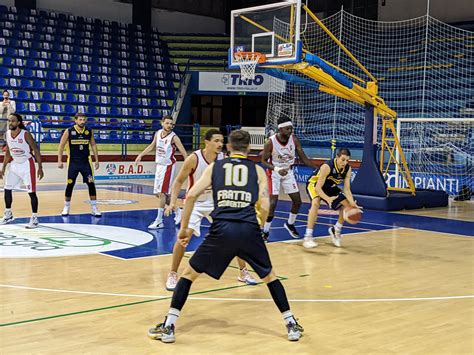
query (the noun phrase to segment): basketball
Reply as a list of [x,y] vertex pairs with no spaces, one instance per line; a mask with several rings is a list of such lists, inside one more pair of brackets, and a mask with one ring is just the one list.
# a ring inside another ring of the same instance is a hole
[[361,210],[355,207],[345,207],[343,211],[343,217],[346,222],[350,224],[356,224],[361,220],[362,214]]

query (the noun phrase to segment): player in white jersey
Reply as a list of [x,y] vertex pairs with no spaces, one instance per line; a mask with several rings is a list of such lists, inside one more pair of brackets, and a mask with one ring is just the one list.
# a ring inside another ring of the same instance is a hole
[[[0,221],[0,225],[6,224],[14,220],[11,208],[13,199],[11,190],[20,188],[22,183],[26,188],[31,200],[32,216],[26,228],[32,229],[38,227],[38,220],[37,216],[38,206],[38,199],[36,193],[36,175],[35,166],[31,151],[33,151],[38,165],[37,177],[42,180],[43,174],[41,156],[38,148],[31,134],[25,128],[22,121],[22,115],[14,113],[9,116],[8,121],[9,129],[6,134],[7,149],[4,158],[2,170],[0,172],[0,180],[5,175],[4,188],[5,211],[3,217]],[[11,159],[10,167],[6,173],[7,166]]]
[[[165,215],[169,215],[176,206],[178,195],[186,179],[188,179],[188,192],[194,184],[202,175],[205,169],[213,162],[224,158],[222,151],[224,143],[224,138],[221,132],[216,129],[212,129],[207,131],[204,138],[205,144],[205,149],[196,151],[186,159],[173,184],[172,189],[170,204],[165,211]],[[214,210],[214,206],[212,194],[212,189],[209,187],[200,195],[195,204],[189,222],[189,228],[193,229],[193,234],[199,237],[202,218],[206,218],[211,222],[210,213]],[[166,282],[166,290],[173,291],[176,286],[178,279],[177,272],[181,261],[185,252],[185,248],[177,240],[174,245],[171,269]],[[238,259],[240,272],[238,280],[250,285],[255,285],[256,281],[249,273],[243,260]]]
[[159,204],[157,216],[154,222],[147,227],[150,229],[159,229],[164,227],[163,220],[163,214],[167,196],[171,190],[171,181],[173,180],[176,160],[174,156],[176,147],[186,160],[187,153],[178,136],[173,131],[174,124],[172,116],[164,116],[161,122],[162,129],[157,131],[151,144],[138,155],[135,161],[136,164],[140,162],[143,156],[155,149],[156,154],[155,159],[156,165],[156,169],[154,185],[154,192],[159,200]]
[[279,193],[282,186],[284,193],[288,194],[292,201],[291,209],[288,220],[284,225],[285,228],[293,238],[298,238],[299,234],[294,225],[299,210],[301,205],[301,198],[298,186],[292,168],[297,155],[304,164],[314,168],[316,167],[307,157],[302,148],[300,141],[293,133],[293,124],[289,118],[281,118],[277,121],[278,129],[277,133],[271,136],[265,144],[261,160],[262,165],[267,169],[270,197],[270,211],[262,233],[264,239],[268,241],[270,227],[278,200]]

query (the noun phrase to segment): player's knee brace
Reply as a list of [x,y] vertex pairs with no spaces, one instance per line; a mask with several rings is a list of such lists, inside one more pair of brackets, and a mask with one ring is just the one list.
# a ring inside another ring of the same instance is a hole
[[72,195],[73,189],[75,184],[75,180],[69,179],[67,184],[65,193],[65,197],[70,198]]
[[11,208],[13,199],[12,196],[12,190],[6,190],[5,188],[4,193],[4,195],[5,207],[9,209]]
[[96,196],[96,190],[95,183],[93,182],[88,182],[87,184],[89,192],[89,196]]
[[31,192],[33,193],[29,193],[30,198],[31,202],[32,210],[33,213],[37,213],[38,209],[38,199],[36,193],[37,192]]

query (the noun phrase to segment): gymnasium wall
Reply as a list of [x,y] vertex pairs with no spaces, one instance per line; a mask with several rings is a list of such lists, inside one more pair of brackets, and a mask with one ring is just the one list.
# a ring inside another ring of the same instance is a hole
[[[37,9],[42,9],[72,14],[72,15],[103,19],[126,23],[132,23],[132,5],[130,4],[117,2],[113,0],[63,0],[59,1],[55,0],[37,0]],[[215,33],[225,33],[225,21],[210,17],[152,8],[152,26],[159,28],[160,32]],[[0,0],[0,5],[11,6],[15,6],[15,0]]]
[[165,10],[157,9],[152,9],[152,26],[158,28],[160,32],[189,33],[225,33],[225,22],[222,20],[210,17]]
[[79,0],[81,1],[73,0],[63,0],[59,1],[55,0],[37,0],[37,9],[42,9],[51,10],[59,12],[69,13],[76,16],[80,16],[104,19],[127,23],[132,23],[132,6],[129,4],[119,3],[112,0]]
[[[409,19],[425,15],[427,10],[427,4],[428,0],[379,0],[378,17],[379,21],[396,21]],[[474,7],[473,0],[430,0],[430,15],[444,22],[453,23],[451,22],[469,21],[474,20]],[[385,6],[381,5],[385,2]]]

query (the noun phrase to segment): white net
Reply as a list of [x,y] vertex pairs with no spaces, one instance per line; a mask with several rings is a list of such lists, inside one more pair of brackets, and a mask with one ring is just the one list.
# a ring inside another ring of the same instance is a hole
[[[398,117],[431,117],[449,117],[455,120],[465,117],[474,117],[474,33],[451,26],[428,16],[397,22],[380,22],[363,19],[342,11],[323,20],[324,24],[379,81],[379,95],[384,98],[387,104],[398,113]],[[287,112],[281,110],[281,106],[293,103],[296,134],[307,144],[329,148],[332,140],[336,141],[337,146],[361,147],[364,139],[364,107],[303,86],[287,83],[285,92],[281,92],[279,80],[272,79],[267,114],[267,130],[275,129],[277,119]],[[367,81],[368,77],[363,72],[316,23],[302,21],[301,30],[301,38],[305,48],[324,59]],[[288,23],[275,19],[274,31],[283,36],[288,35],[289,31]],[[418,131],[426,130],[426,137],[434,135],[429,130],[429,123],[419,123]],[[427,139],[420,143],[428,146],[434,141]],[[458,174],[456,168],[452,166],[452,174]],[[380,143],[380,124],[377,137]],[[472,150],[464,152],[472,155]],[[472,136],[467,135],[468,139],[472,140]],[[447,125],[445,129],[452,127]]]
[[235,53],[235,62],[239,65],[241,73],[241,80],[253,80],[255,77],[255,72],[257,64],[262,56],[258,53],[251,52],[247,53]]
[[[442,190],[460,200],[469,199],[473,189],[474,169],[474,118],[443,118],[407,119],[400,118],[397,123],[397,130],[406,159],[413,178],[416,189]],[[390,178],[389,182],[393,185],[398,184],[399,187],[405,187],[400,175],[395,172]]]

